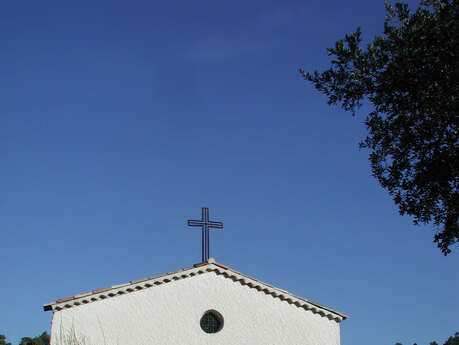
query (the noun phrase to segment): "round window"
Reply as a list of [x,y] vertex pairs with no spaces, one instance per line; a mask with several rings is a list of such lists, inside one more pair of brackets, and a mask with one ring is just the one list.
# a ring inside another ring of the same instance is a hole
[[203,331],[207,333],[215,333],[219,331],[223,328],[223,318],[221,314],[214,310],[210,310],[205,312],[200,321],[200,325]]

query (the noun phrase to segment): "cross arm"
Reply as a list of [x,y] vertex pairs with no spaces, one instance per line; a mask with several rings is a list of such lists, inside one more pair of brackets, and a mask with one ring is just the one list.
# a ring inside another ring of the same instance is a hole
[[208,227],[210,228],[223,229],[223,222],[219,222],[209,221],[208,223]]
[[197,220],[188,220],[188,226],[197,226],[202,227],[205,223],[203,221]]

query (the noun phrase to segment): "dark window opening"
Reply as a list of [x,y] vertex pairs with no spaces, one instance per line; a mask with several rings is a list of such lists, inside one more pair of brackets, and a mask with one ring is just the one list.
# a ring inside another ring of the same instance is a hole
[[205,312],[200,321],[200,325],[203,331],[207,333],[215,333],[219,331],[223,328],[223,317],[218,312],[211,310],[206,312]]

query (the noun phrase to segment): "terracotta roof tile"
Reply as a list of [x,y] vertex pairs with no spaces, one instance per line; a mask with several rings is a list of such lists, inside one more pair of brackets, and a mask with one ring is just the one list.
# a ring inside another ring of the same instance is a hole
[[195,267],[200,267],[204,266],[208,264],[207,262],[203,262],[195,264],[192,266],[194,267],[197,268]]
[[214,264],[220,267],[225,269],[229,269],[229,267],[223,264],[217,263],[217,262]]

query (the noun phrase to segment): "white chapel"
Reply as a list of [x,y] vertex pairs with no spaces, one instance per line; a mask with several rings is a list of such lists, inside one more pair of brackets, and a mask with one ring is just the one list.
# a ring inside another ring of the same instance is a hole
[[215,345],[340,345],[340,324],[347,316],[339,312],[265,283],[237,271],[208,257],[208,225],[203,230],[203,261],[187,268],[160,275],[137,280],[61,299],[44,305],[44,311],[52,311],[51,345]]

